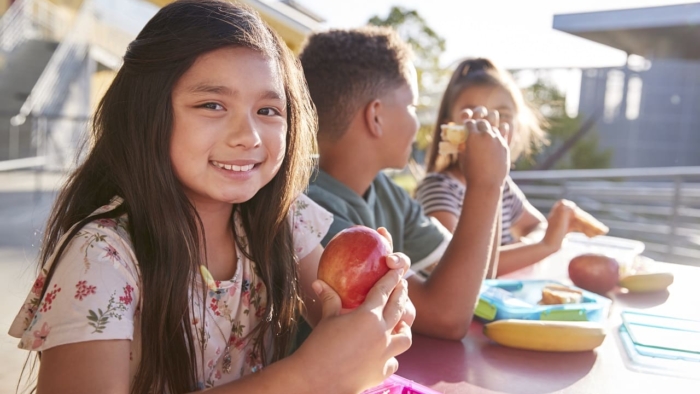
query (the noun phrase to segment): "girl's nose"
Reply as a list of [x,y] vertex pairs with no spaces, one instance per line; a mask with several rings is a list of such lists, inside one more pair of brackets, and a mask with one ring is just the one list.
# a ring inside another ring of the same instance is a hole
[[241,147],[245,149],[250,149],[259,146],[261,143],[261,139],[258,131],[253,121],[250,117],[242,117],[233,121],[229,124],[226,139],[227,144],[233,147]]

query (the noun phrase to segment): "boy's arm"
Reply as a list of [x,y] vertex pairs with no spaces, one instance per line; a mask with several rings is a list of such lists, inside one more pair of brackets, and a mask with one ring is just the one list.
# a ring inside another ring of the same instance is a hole
[[484,107],[477,107],[474,111],[466,110],[462,113],[469,136],[459,155],[459,165],[469,187],[465,193],[460,216],[451,241],[439,263],[425,282],[413,279],[409,285],[409,293],[416,308],[417,317],[413,328],[418,332],[447,339],[459,340],[466,335],[473,316],[482,282],[486,275],[494,245],[494,237],[498,230],[496,224],[502,199],[504,182],[508,174],[510,162],[508,145],[501,135],[485,120],[488,112]]
[[497,181],[490,184],[474,185],[467,190],[464,198],[462,212],[456,226],[453,238],[439,263],[428,279],[423,281],[415,275],[409,278],[409,294],[417,312],[413,328],[417,332],[428,335],[448,339],[459,340],[465,336],[472,318],[482,281],[486,275],[496,229],[494,225],[497,218],[498,207],[501,199],[502,188]]

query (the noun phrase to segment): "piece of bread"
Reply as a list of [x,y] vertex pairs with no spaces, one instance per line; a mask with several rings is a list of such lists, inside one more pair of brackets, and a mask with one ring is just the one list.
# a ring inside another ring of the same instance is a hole
[[450,123],[441,125],[441,140],[449,142],[456,146],[463,143],[467,141],[467,131],[465,125],[456,124],[453,122],[448,122]]
[[539,304],[546,305],[569,304],[581,303],[583,298],[582,291],[561,285],[548,285],[542,288],[542,299]]
[[589,214],[578,207],[576,207],[574,211],[574,219],[571,225],[571,230],[585,234],[588,237],[592,237],[607,234],[609,230],[609,228]]
[[457,159],[457,156],[462,147],[461,145],[466,142],[468,133],[464,125],[459,125],[452,122],[448,122],[450,123],[441,125],[441,140],[438,145],[438,151],[439,155],[447,158],[450,164]]

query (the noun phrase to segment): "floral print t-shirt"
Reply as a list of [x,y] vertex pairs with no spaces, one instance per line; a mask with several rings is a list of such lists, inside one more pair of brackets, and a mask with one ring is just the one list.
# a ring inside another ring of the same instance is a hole
[[[121,218],[96,220],[84,226],[70,241],[63,253],[43,298],[39,299],[52,258],[35,281],[25,302],[10,328],[9,334],[20,339],[19,348],[40,351],[60,345],[86,341],[124,339],[131,340],[130,377],[132,383],[140,361],[141,340],[140,329],[140,311],[143,300],[139,269],[127,229],[127,218],[125,214]],[[254,264],[237,249],[237,272],[231,280],[215,281],[207,286],[206,301],[201,299],[202,289],[190,290],[190,296],[196,295],[191,318],[197,351],[197,370],[199,388],[207,388],[229,382],[262,369],[261,356],[255,352],[255,335],[247,335],[261,322],[266,306],[266,289],[255,273]],[[320,244],[333,220],[332,215],[302,194],[296,199],[288,215],[293,231],[293,241],[296,258],[301,260]],[[95,211],[96,214],[112,210],[122,203],[121,198],[115,197],[109,204]],[[230,373],[223,367],[227,342],[230,350]],[[244,234],[238,215],[233,215],[237,234]],[[202,318],[202,301],[206,306]]]

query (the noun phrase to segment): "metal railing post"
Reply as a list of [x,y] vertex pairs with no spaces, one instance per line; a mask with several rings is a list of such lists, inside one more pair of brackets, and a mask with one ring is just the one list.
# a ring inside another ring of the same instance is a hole
[[19,158],[19,125],[11,124],[9,132],[9,141],[8,148],[9,150],[8,155],[9,159],[14,159]]
[[669,219],[669,229],[667,249],[667,253],[670,255],[674,254],[677,241],[678,216],[681,200],[683,177],[681,176],[674,176],[674,192],[672,205],[671,209],[672,209],[671,215]]

